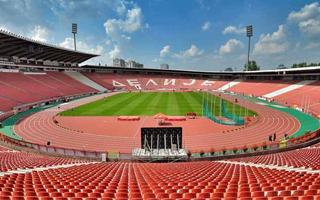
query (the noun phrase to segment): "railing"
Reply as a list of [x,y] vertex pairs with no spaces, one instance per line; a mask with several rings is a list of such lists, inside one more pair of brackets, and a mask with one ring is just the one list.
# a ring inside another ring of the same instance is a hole
[[83,150],[79,150],[67,148],[51,146],[49,145],[45,145],[33,143],[21,140],[14,139],[0,133],[0,141],[1,141],[3,145],[16,150],[22,150],[30,152],[41,153],[57,156],[74,157],[92,159],[97,160],[101,159],[101,155],[106,152],[89,151]]
[[89,96],[96,93],[93,92],[91,93],[85,93],[76,95],[72,95],[57,97],[52,98],[35,102],[25,104],[13,107],[13,110],[16,112],[22,112],[27,110],[33,107],[35,107],[43,105],[49,103],[58,102],[66,99],[70,99],[70,100],[83,97]]
[[0,122],[10,117],[16,113],[13,111],[10,111],[0,114]]

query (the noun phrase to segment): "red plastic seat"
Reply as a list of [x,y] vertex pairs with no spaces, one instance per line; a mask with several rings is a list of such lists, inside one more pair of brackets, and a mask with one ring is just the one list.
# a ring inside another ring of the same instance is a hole
[[196,198],[196,194],[194,193],[184,193],[183,195],[183,199],[191,199]]
[[264,192],[260,191],[256,191],[252,193],[252,197],[264,197]]
[[290,196],[292,197],[286,196],[288,197],[284,197],[284,200],[299,200],[299,197],[295,196]]
[[267,191],[266,193],[266,197],[273,197],[278,196],[278,192],[276,191]]
[[182,194],[178,193],[171,193],[169,196],[169,198],[178,199],[178,198],[182,198]]

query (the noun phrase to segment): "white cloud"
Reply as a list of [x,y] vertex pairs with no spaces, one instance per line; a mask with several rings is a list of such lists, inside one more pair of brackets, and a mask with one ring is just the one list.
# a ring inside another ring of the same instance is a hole
[[117,45],[113,46],[115,47],[109,52],[110,59],[111,57],[112,59],[120,56],[121,52],[120,47]]
[[224,29],[223,34],[242,34],[246,33],[246,29],[244,26],[243,28],[232,26],[228,26]]
[[121,53],[126,54],[121,50],[127,50],[130,45],[132,38],[131,34],[136,32],[140,30],[147,29],[148,25],[143,23],[143,16],[141,8],[135,4],[131,2],[126,1],[122,1],[117,5],[116,11],[119,17],[106,20],[104,26],[106,33],[109,37],[107,38],[110,40],[109,44],[113,44],[113,49],[107,53],[110,58],[119,57]]
[[199,49],[196,45],[192,44],[190,48],[186,50],[174,55],[174,57],[181,58],[190,58],[202,55],[204,51]]
[[131,40],[131,37],[124,34],[122,34],[121,37],[127,40]]
[[224,55],[234,53],[238,51],[244,47],[243,43],[240,41],[236,39],[231,39],[229,40],[225,43],[225,44],[220,47],[219,52],[220,55]]
[[320,47],[320,43],[312,42],[310,42],[306,47],[305,45],[305,49],[308,50],[315,49],[319,47]]
[[[82,41],[79,41],[78,39],[76,46],[77,44],[77,50],[89,53],[101,55],[102,53],[103,55],[104,49],[101,45],[96,45],[98,46],[93,47]],[[70,49],[72,50],[74,49],[74,45],[73,38],[69,37],[66,37],[63,42],[59,43],[58,45],[64,48]]]
[[163,47],[160,52],[160,57],[164,57],[170,54],[170,45],[167,45]]
[[285,52],[288,48],[289,45],[287,41],[286,40],[286,36],[284,28],[284,25],[279,25],[278,30],[272,33],[273,34],[267,33],[269,34],[264,34],[260,35],[258,42],[255,44],[253,52],[255,53],[253,54],[277,54]]
[[288,19],[289,20],[298,22],[300,21],[309,20],[307,19],[318,17],[318,16],[320,12],[320,6],[318,2],[314,2],[314,3],[306,5],[299,11],[298,12],[294,11],[289,14]]
[[121,15],[125,14],[126,10],[125,2],[124,1],[120,1],[116,7],[116,12],[120,15]]
[[30,35],[31,39],[42,42],[46,42],[48,41],[49,33],[48,29],[39,25],[36,25],[33,30],[32,30]]
[[297,24],[301,32],[313,36],[318,36],[320,33],[320,3],[316,2],[304,6],[303,8],[298,11],[294,11],[289,14],[288,19],[291,22],[293,22]]
[[29,1],[23,0],[25,1],[4,0],[0,0],[0,24],[5,25],[9,28],[16,33],[21,31],[25,37],[26,30],[30,32],[30,27],[34,27],[36,25],[46,24],[45,23],[45,19],[42,15],[41,17],[41,12],[39,12],[39,4],[41,4],[41,2],[35,1]]
[[303,21],[299,23],[299,28],[301,32],[316,36],[317,34],[317,37],[320,33],[320,21],[315,19],[308,19],[310,20]]
[[112,42],[111,40],[107,40],[106,39],[105,44],[109,46],[110,44],[111,46]]
[[[114,49],[109,52],[107,52],[107,51],[103,46],[99,45],[93,46],[95,45],[91,45],[83,41],[79,40],[77,42],[77,50],[84,52],[100,55],[100,56],[93,58],[81,64],[83,65],[88,64],[92,64],[96,65],[100,64],[104,65],[107,63],[112,63],[113,56],[118,56],[121,52],[119,47],[118,46],[114,46]],[[65,48],[73,50],[74,46],[73,45],[73,38],[69,37],[67,37],[60,43],[58,45]]]
[[210,28],[211,24],[209,21],[207,21],[202,25],[201,29],[204,31],[206,31]]
[[141,29],[142,27],[142,21],[143,17],[141,9],[142,8],[136,7],[127,11],[127,14],[125,19],[108,19],[104,24],[105,30],[108,35],[114,40],[119,40],[123,34],[124,33],[132,33],[137,31]]

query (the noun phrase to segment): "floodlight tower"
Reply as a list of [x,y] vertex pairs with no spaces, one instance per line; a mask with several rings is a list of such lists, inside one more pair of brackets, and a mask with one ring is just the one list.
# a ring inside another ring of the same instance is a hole
[[253,35],[253,27],[252,25],[248,25],[246,28],[246,34],[248,38],[248,48],[247,63],[247,67],[246,71],[248,71],[249,64],[250,60],[250,48],[251,38]]
[[74,49],[76,52],[76,40],[77,28],[77,24],[76,23],[72,23],[72,31],[74,38]]

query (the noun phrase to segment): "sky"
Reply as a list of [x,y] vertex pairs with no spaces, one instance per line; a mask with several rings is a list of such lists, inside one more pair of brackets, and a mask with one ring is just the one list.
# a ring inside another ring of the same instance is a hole
[[218,71],[223,70],[228,67],[241,71],[247,59],[248,39],[245,32],[246,25],[253,24],[253,35],[251,45],[251,60],[255,60],[262,69],[275,69],[280,63],[290,67],[293,63],[306,62],[320,62],[320,3],[316,1],[298,0],[142,0],[0,0],[0,28],[36,40],[67,48],[73,49],[73,37],[71,33],[71,23],[78,23],[77,50],[92,53],[99,54],[99,57],[90,60],[83,64],[92,64],[111,65],[113,58],[121,57],[127,60],[132,59],[144,64],[147,68],[157,68],[163,63],[169,64],[171,69]]

